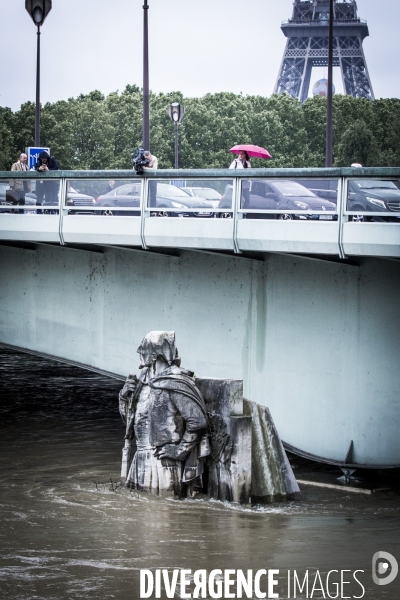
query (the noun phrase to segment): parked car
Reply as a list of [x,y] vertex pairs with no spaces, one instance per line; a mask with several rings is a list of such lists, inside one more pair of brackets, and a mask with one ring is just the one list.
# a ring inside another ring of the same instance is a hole
[[[141,184],[140,182],[136,183],[131,183],[119,186],[105,194],[99,196],[96,200],[96,206],[105,208],[100,213],[101,215],[110,216],[119,215],[140,216],[140,202]],[[114,210],[119,207],[137,207],[139,210],[135,211],[122,211]]]
[[[196,196],[190,196],[184,191],[176,186],[164,183],[160,183],[156,182],[156,192],[153,207],[150,189],[150,214],[154,217],[167,217],[171,216],[186,217],[212,217],[214,216],[212,203]],[[101,214],[109,216],[118,215],[140,216],[140,211],[118,211],[117,207],[140,207],[140,183],[134,183],[121,186],[97,198],[95,205],[105,207]],[[197,212],[185,212],[185,209],[198,209],[202,209]],[[177,211],[173,211],[173,209],[184,209]]]
[[[349,185],[347,209],[351,211],[376,212],[386,213],[386,215],[378,216],[370,216],[363,214],[358,214],[351,217],[352,221],[359,222],[371,221],[380,222],[399,222],[400,219],[400,190],[393,181],[383,181],[368,179],[361,179],[359,180],[350,180]],[[395,216],[387,215],[391,212],[397,212],[399,215]]]
[[[212,203],[200,197],[194,196],[190,196],[181,188],[171,185],[163,183],[157,183],[156,203],[154,209],[151,206],[151,216],[161,216],[165,217],[169,216],[188,217],[214,217],[215,213],[211,210],[214,208]],[[187,212],[183,211],[175,212],[168,211],[168,208],[177,209],[201,209],[197,212]],[[151,197],[150,199],[150,207],[151,205]]]
[[[297,182],[288,180],[252,180],[247,199],[243,194],[242,201],[242,209],[283,210],[288,212],[275,214],[271,213],[245,213],[245,217],[249,219],[316,220],[337,220],[336,208],[335,204],[318,196]],[[219,204],[219,208],[231,209],[232,203],[232,186],[228,186]],[[321,211],[320,214],[294,214],[288,211]],[[232,217],[232,212],[221,212],[219,217],[228,218]]]
[[[0,213],[6,213],[15,212],[20,213],[25,212],[23,205],[19,205],[16,198],[13,193],[13,189],[11,188],[8,181],[2,181],[0,184]],[[30,193],[24,193],[29,198],[25,198],[25,204],[36,202],[36,198],[34,201],[30,198]]]
[[[90,207],[94,207],[96,204],[94,197],[77,191],[69,183],[67,190],[67,196],[66,205],[68,208],[72,206],[80,207],[84,206]],[[93,211],[84,211],[80,210],[78,211],[68,210],[68,214],[97,214]]]
[[1,204],[5,203],[6,199],[6,192],[9,188],[10,187],[8,181],[4,181],[0,182],[0,202]]
[[[91,196],[81,193],[76,190],[68,183],[66,207],[79,206],[91,207],[95,206],[95,199]],[[32,179],[31,183],[32,191],[25,194],[25,205],[30,207],[35,206],[37,201],[36,190],[36,181]],[[68,214],[94,214],[94,211],[80,211],[68,210]],[[39,210],[45,213],[50,209],[46,209],[46,199]],[[25,214],[27,212],[31,213],[37,210],[29,208],[24,210]],[[51,212],[56,212],[56,209],[51,209]]]
[[0,206],[3,208],[0,208],[0,213],[7,212],[9,212],[10,208],[4,208],[6,205],[6,193],[8,189],[9,191],[9,185],[8,181],[4,181],[0,182]]
[[336,205],[337,203],[338,184],[338,180],[304,180],[302,179],[298,182],[318,196],[332,202]]
[[182,187],[183,191],[187,193],[190,196],[195,196],[206,200],[212,203],[215,209],[217,208],[222,195],[214,189],[209,187]]

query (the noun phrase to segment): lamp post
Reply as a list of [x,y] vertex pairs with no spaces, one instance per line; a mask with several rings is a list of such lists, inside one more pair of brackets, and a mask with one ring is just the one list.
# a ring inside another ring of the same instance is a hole
[[170,117],[174,124],[175,136],[175,169],[178,169],[178,126],[181,122],[183,118],[185,110],[184,106],[176,102],[171,104],[167,106],[167,111]]
[[143,9],[144,13],[143,14],[143,145],[145,149],[150,151],[150,131],[149,98],[149,66],[148,43],[148,1],[144,0]]
[[332,119],[333,107],[332,96],[333,98],[333,23],[334,17],[333,10],[334,0],[330,0],[329,17],[329,30],[328,53],[328,79],[327,102],[326,140],[326,158],[325,167],[332,167],[333,151]]
[[35,118],[35,146],[40,146],[40,28],[52,7],[52,0],[25,0],[25,7],[37,28],[37,57],[36,80],[36,95]]

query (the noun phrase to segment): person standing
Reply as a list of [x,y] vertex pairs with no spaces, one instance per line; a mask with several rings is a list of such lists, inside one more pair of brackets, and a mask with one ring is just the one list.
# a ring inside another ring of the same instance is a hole
[[[25,193],[31,191],[30,181],[14,179],[10,181],[10,191],[9,196],[11,196],[12,202],[15,205],[25,205]],[[18,172],[24,172],[29,170],[27,163],[27,156],[25,153],[21,153],[19,157],[18,161],[12,164],[11,171]],[[16,211],[21,213],[24,211]]]
[[112,192],[115,188],[115,180],[109,180],[107,184],[106,183],[106,188],[104,192],[104,194],[106,194]]
[[[249,160],[249,154],[244,150],[240,150],[238,157],[233,160],[229,168],[232,169],[244,169],[251,168],[251,164]],[[242,180],[242,195],[241,208],[248,208],[250,201],[250,182],[247,180]]]
[[[37,196],[36,204],[39,205],[45,204],[50,205],[58,205],[58,198],[59,182],[50,180],[45,181],[41,180],[37,181],[36,190],[36,198]],[[58,164],[55,158],[50,156],[46,151],[41,151],[38,157],[38,160],[35,165],[35,170],[42,173],[59,169]]]
[[28,165],[27,164],[27,156],[25,153],[21,153],[17,162],[14,163],[11,168],[11,171],[28,171],[29,169]]
[[251,168],[251,164],[249,160],[249,156],[247,152],[243,150],[242,149],[239,153],[238,157],[233,160],[229,168],[232,169],[240,169]]
[[[147,149],[144,153],[144,157],[148,162],[147,166],[143,166],[143,169],[148,170],[156,170],[158,167],[158,161],[157,157],[151,154]],[[156,201],[157,191],[157,181],[149,181],[149,206],[155,207],[157,203]]]
[[144,152],[144,158],[148,161],[148,165],[142,167],[147,170],[148,169],[156,170],[158,167],[158,161],[157,157],[151,154],[150,151],[146,150]]

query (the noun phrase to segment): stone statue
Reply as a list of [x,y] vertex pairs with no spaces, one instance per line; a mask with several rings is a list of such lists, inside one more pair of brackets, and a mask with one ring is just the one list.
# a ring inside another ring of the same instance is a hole
[[[146,491],[156,496],[165,497],[182,497],[194,495],[202,486],[202,475],[204,468],[204,460],[210,453],[207,435],[207,416],[205,403],[201,393],[195,384],[193,372],[180,368],[180,360],[175,344],[175,332],[153,331],[146,335],[137,351],[140,356],[140,368],[142,372],[138,380],[135,375],[129,375],[119,396],[120,413],[126,424],[125,446],[123,452],[121,476],[126,479],[126,486]],[[130,464],[130,457],[134,445],[136,450]]]
[[126,426],[125,445],[123,452],[121,475],[127,486],[162,497],[182,498],[195,495],[200,491],[218,500],[246,504],[251,502],[264,503],[300,498],[300,491],[268,408],[243,398],[243,380],[194,377],[193,372],[181,368],[173,332],[153,331],[146,335],[139,347],[141,376],[129,375],[119,395],[119,409]]

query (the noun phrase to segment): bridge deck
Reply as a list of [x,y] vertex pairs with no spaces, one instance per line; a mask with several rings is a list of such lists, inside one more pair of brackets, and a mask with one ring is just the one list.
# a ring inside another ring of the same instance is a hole
[[236,254],[251,252],[278,252],[337,256],[341,258],[360,256],[400,257],[400,168],[369,169],[308,169],[188,170],[147,172],[140,177],[133,171],[57,171],[44,175],[35,172],[21,173],[1,172],[0,240],[43,242],[66,244],[84,243],[152,248],[184,248],[227,251]]

